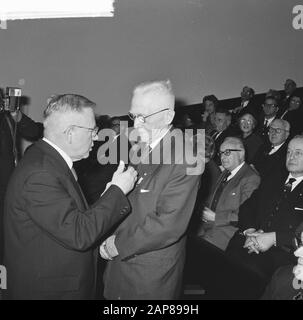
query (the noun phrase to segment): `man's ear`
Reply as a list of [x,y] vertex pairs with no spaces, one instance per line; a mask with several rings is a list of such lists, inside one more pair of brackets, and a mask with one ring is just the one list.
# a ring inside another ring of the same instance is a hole
[[73,128],[71,127],[69,128],[67,128],[64,133],[66,137],[68,143],[70,144],[72,143],[73,133]]
[[166,124],[168,124],[168,125],[172,123],[170,122],[172,122],[174,118],[175,112],[174,110],[169,109],[166,115]]

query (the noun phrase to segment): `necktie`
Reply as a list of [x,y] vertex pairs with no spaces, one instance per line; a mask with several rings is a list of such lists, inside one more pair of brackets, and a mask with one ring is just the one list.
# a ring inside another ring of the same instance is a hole
[[228,182],[227,180],[228,178],[231,174],[229,171],[226,171],[218,187],[215,192],[210,208],[211,210],[215,212],[218,202],[223,191]]
[[264,125],[265,128],[269,127],[268,126],[268,120],[265,120]]
[[285,194],[287,194],[291,192],[292,191],[292,187],[293,183],[297,180],[294,178],[290,178],[286,184],[284,186],[284,190],[283,190]]

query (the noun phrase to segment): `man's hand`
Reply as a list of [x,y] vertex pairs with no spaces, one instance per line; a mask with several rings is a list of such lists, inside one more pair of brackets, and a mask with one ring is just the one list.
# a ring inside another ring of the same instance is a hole
[[245,243],[243,247],[248,249],[248,253],[250,254],[254,252],[254,253],[259,254],[259,248],[258,250],[259,245],[255,237],[253,236],[247,235]]
[[213,222],[215,221],[216,213],[210,209],[206,207],[205,207],[203,211],[202,221],[203,220],[205,222]]
[[100,251],[99,251],[102,258],[106,260],[111,260],[119,254],[115,245],[115,241],[116,235],[112,235],[104,241],[100,247]]
[[275,245],[276,241],[276,233],[274,232],[265,233],[263,232],[257,232],[253,233],[250,233],[249,235],[250,241],[251,239],[254,243],[254,249],[255,249],[259,252],[264,252],[268,251],[271,247]]
[[111,181],[110,184],[116,185],[122,190],[125,195],[131,191],[132,190],[137,179],[137,171],[132,167],[127,167],[129,168],[125,171],[124,172],[125,166],[124,161],[120,161],[119,165],[115,173],[114,173]]

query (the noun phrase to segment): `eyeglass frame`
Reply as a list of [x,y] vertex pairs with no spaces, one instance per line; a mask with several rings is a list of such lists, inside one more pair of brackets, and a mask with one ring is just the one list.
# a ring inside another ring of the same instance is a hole
[[271,133],[280,134],[282,133],[282,131],[288,132],[290,131],[282,128],[274,128],[269,126],[268,133],[269,134],[271,130]]
[[100,127],[96,126],[93,128],[86,127],[77,125],[71,125],[63,132],[65,133],[69,128],[73,127],[82,128],[80,129],[85,129],[91,132],[92,136],[95,137],[97,136],[99,129],[99,128]]
[[227,149],[223,151],[219,151],[218,154],[219,158],[220,157],[224,154],[226,156],[230,156],[231,152],[234,151],[245,151],[241,149]]
[[128,112],[128,115],[131,120],[135,121],[135,119],[138,119],[139,122],[144,123],[147,121],[145,119],[149,117],[164,111],[169,110],[171,109],[167,108],[164,108],[166,109],[163,109],[159,111],[153,113],[146,116],[144,116],[141,114],[135,115],[130,112]]

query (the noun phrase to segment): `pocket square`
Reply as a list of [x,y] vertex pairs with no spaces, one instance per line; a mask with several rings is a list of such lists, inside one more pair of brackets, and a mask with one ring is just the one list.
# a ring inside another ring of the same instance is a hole
[[299,211],[303,211],[303,208],[297,207],[294,208],[294,209]]
[[[140,193],[146,193],[150,192],[150,190],[142,189],[140,189]],[[303,210],[303,209],[302,208],[302,210]]]

